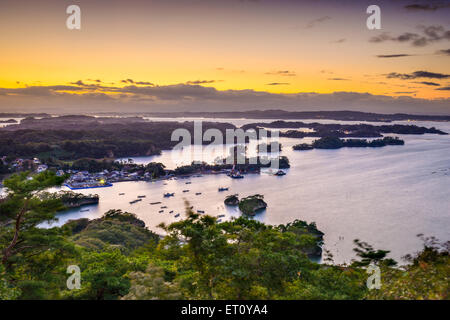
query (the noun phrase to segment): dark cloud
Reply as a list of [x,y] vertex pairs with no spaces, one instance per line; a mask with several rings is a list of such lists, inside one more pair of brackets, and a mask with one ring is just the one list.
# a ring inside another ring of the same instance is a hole
[[440,50],[436,52],[437,54],[450,55],[450,49],[442,49],[444,50]]
[[450,30],[446,30],[443,26],[425,26],[421,25],[417,27],[421,32],[421,34],[418,33],[406,32],[397,36],[392,36],[388,33],[385,32],[377,36],[375,36],[369,39],[369,42],[375,43],[379,43],[388,41],[392,41],[402,43],[410,43],[414,46],[418,47],[422,47],[427,45],[431,43],[438,42],[444,40],[450,40]]
[[79,80],[75,82],[70,83],[72,84],[80,86],[84,86],[87,84],[84,84],[82,80]]
[[450,3],[446,3],[442,2],[440,3],[418,3],[407,5],[405,7],[406,9],[414,11],[435,11],[439,9],[450,8]]
[[76,86],[58,85],[53,86],[29,86],[22,88],[0,88],[0,94],[5,95],[23,95],[44,96],[50,96],[56,94],[61,91],[78,91],[83,89]]
[[128,84],[143,85],[150,85],[150,86],[154,85],[153,83],[144,81],[137,81],[137,82],[132,79],[124,79],[126,80],[122,80],[119,82],[127,84],[128,82]]
[[394,94],[410,94],[417,93],[417,91],[401,91],[397,92],[394,92]]
[[439,83],[424,81],[420,82],[416,82],[414,83],[422,84],[430,86],[440,86],[440,84]]
[[269,75],[273,75],[290,76],[296,76],[296,73],[292,71],[286,70],[279,70],[281,71],[267,72],[264,74]]
[[391,58],[404,57],[413,56],[409,54],[391,54],[389,55],[377,55],[378,58]]
[[273,86],[284,85],[290,85],[290,83],[282,83],[278,82],[275,82],[266,84],[267,85]]
[[218,82],[218,80],[196,80],[194,81],[189,81],[185,83],[188,84],[195,85],[202,84],[208,84]]
[[324,16],[310,21],[306,24],[305,28],[312,28],[318,24],[319,24],[331,19],[332,18],[328,16]]
[[443,79],[450,78],[450,75],[438,73],[429,72],[425,71],[415,71],[415,72],[408,74],[402,74],[394,72],[387,74],[387,78],[397,78],[405,80],[411,79],[422,78],[439,79]]

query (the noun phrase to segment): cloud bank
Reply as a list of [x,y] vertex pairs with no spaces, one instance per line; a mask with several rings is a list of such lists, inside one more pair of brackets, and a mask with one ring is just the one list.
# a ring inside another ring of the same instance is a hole
[[[100,84],[87,84],[82,81],[78,81],[70,85],[42,86],[30,86],[22,88],[0,88],[0,112],[41,112],[64,113],[95,112],[160,112],[183,111],[240,111],[249,110],[282,109],[295,111],[308,110],[355,110],[371,112],[433,114],[450,114],[450,98],[432,100],[422,99],[405,96],[396,97],[354,92],[338,92],[326,93],[302,92],[285,94],[251,90],[221,90],[196,84],[178,84],[161,86],[155,85],[146,85],[104,86]],[[435,74],[418,74],[414,72],[412,76],[447,77],[449,75]],[[395,74],[402,79],[412,75]],[[441,86],[440,90],[448,90]]]

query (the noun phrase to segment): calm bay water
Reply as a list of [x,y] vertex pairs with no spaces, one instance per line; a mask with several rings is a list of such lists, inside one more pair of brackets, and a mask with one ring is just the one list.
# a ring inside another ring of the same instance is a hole
[[[168,223],[181,219],[184,211],[184,200],[188,200],[195,209],[202,210],[211,215],[225,214],[225,219],[239,216],[238,209],[224,206],[223,201],[226,195],[238,193],[241,198],[256,193],[263,194],[268,205],[268,209],[254,218],[269,224],[280,224],[299,219],[317,223],[318,228],[325,233],[325,248],[333,253],[335,261],[339,263],[348,262],[354,257],[352,240],[356,238],[368,242],[376,248],[392,250],[390,256],[398,260],[405,254],[415,252],[422,247],[415,234],[422,233],[446,241],[450,239],[450,136],[427,135],[398,135],[407,143],[403,146],[389,146],[381,148],[346,148],[335,150],[292,151],[291,145],[312,140],[280,138],[283,148],[282,155],[288,156],[291,166],[284,177],[278,177],[265,173],[258,175],[247,175],[244,179],[234,180],[224,175],[207,175],[183,179],[153,182],[127,182],[115,183],[113,187],[96,189],[80,190],[83,194],[96,193],[100,195],[100,205],[87,207],[90,211],[71,210],[59,215],[58,226],[68,220],[82,217],[97,218],[110,209],[120,209],[135,213],[154,231],[162,233],[156,226],[162,222]],[[191,161],[178,156],[173,157],[172,151],[164,151],[160,156],[134,158],[135,163],[161,162],[172,168]],[[428,122],[413,122],[417,125],[433,126],[450,133],[450,123]],[[259,120],[223,120],[238,125]],[[140,203],[128,204],[139,195],[147,195]],[[175,197],[163,198],[164,192],[175,192]],[[218,192],[218,187],[230,187],[228,192]],[[213,161],[213,155],[206,155],[202,160]],[[330,120],[321,122],[340,123],[344,122]],[[149,204],[161,200],[159,206]],[[181,213],[181,217],[175,218],[175,213]]]

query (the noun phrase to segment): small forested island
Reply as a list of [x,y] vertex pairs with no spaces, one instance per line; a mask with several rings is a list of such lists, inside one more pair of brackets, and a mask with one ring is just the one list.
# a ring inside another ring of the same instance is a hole
[[[388,257],[389,251],[375,249],[363,241],[354,239],[356,258],[346,265],[335,265],[332,255],[326,251],[321,264],[310,258],[320,256],[323,236],[314,223],[297,220],[283,225],[273,226],[243,217],[219,223],[216,217],[194,213],[187,202],[185,219],[169,224],[159,224],[162,235],[149,231],[144,222],[131,213],[111,209],[98,219],[81,219],[70,221],[61,227],[38,228],[42,222],[54,220],[63,203],[58,197],[39,197],[44,190],[61,184],[64,179],[49,171],[30,176],[26,173],[14,174],[3,182],[8,192],[0,201],[0,300],[81,299],[85,300],[188,299],[225,299],[229,300],[264,299],[448,299],[449,286],[448,279],[450,260],[448,244],[420,235],[425,245],[420,252],[405,257],[406,265],[400,266]],[[371,263],[380,267],[383,281],[380,290],[368,290],[367,285],[367,268]],[[81,270],[82,287],[73,291],[67,288],[67,269],[68,265],[77,265]]]
[[293,150],[301,150],[324,149],[337,149],[345,147],[381,147],[389,145],[404,145],[404,141],[396,137],[392,137],[388,136],[381,139],[375,139],[371,141],[367,141],[366,139],[342,139],[335,137],[324,137],[316,140],[309,144],[304,143],[295,145],[293,146]]
[[246,215],[253,216],[259,211],[263,210],[263,209],[267,208],[267,204],[264,200],[264,196],[263,195],[255,194],[257,195],[252,195],[247,197],[240,200],[238,206],[241,212]]
[[231,206],[235,206],[239,205],[239,199],[237,194],[233,194],[235,195],[230,195],[226,197],[224,201],[225,205]]
[[55,193],[45,192],[41,193],[40,196],[43,200],[60,200],[65,208],[78,208],[82,206],[88,205],[99,204],[99,196],[96,194],[85,195],[80,193],[76,193],[71,191],[60,191]]
[[11,119],[7,120],[0,120],[0,123],[9,124],[13,124],[18,123],[18,121],[14,119]]
[[271,128],[284,129],[288,128],[297,129],[311,129],[306,131],[296,130],[279,131],[279,137],[297,138],[312,137],[319,137],[330,136],[343,138],[348,137],[362,137],[367,138],[382,137],[382,134],[433,134],[446,135],[447,133],[433,127],[431,128],[422,127],[414,125],[402,125],[398,124],[377,126],[368,124],[333,124],[311,123],[306,123],[298,121],[280,121],[282,120],[269,123],[253,123],[242,126],[242,129],[246,130],[251,129],[257,130],[259,128]]
[[[222,170],[230,170],[234,166],[236,170],[242,173],[258,173],[261,168],[267,168],[271,166],[270,162],[270,158],[257,156],[259,157],[248,158],[244,158],[245,163],[239,164],[233,164],[234,159],[230,159],[229,162],[225,159],[215,164],[210,164],[203,162],[197,162],[193,161],[190,165],[179,166],[173,170],[166,171],[170,174],[179,175],[186,175],[204,172],[219,172]],[[279,169],[286,169],[290,168],[289,159],[285,156],[278,157]]]

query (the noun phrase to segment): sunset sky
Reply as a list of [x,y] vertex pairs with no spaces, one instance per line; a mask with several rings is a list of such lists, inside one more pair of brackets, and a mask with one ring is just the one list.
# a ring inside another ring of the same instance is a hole
[[[35,112],[154,111],[223,111],[277,108],[289,110],[356,110],[376,112],[397,112],[450,114],[450,1],[364,1],[210,0],[157,0],[153,1],[75,0],[43,0],[39,1],[1,0],[0,7],[0,112],[31,111]],[[81,7],[81,30],[66,29],[66,7],[75,3]],[[381,30],[368,30],[366,26],[366,9],[372,3],[381,7]]]

